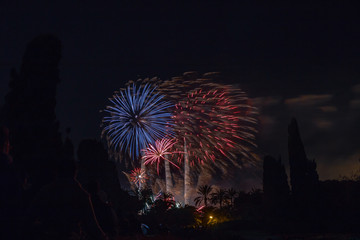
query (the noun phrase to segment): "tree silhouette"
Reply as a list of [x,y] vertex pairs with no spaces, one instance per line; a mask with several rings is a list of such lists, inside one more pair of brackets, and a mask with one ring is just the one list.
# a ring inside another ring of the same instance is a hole
[[238,193],[234,188],[231,188],[227,190],[226,193],[227,197],[230,201],[230,204],[232,208],[234,204],[234,200]]
[[139,189],[139,192],[135,194],[139,196],[138,197],[142,205],[142,209],[147,209],[151,207],[149,206],[152,206],[154,202],[152,189],[144,187],[146,188]]
[[155,206],[159,205],[164,206],[165,210],[167,210],[175,205],[175,203],[173,195],[170,193],[165,193],[167,192],[163,193],[156,199],[155,203]]
[[309,218],[314,219],[315,216],[317,216],[316,209],[318,204],[319,180],[318,174],[316,170],[316,164],[315,160],[309,160],[306,155],[304,147],[300,135],[298,125],[296,119],[293,118],[288,128],[288,148],[290,169],[291,183],[291,194],[293,206],[293,215],[303,218]]
[[209,206],[208,205],[208,201],[210,200],[211,196],[210,196],[213,189],[211,185],[203,185],[199,187],[197,193],[197,194],[201,196],[199,196],[194,199],[196,206],[201,205],[199,204],[204,203],[205,207]]
[[308,196],[315,191],[314,187],[318,184],[318,175],[316,169],[316,164],[314,160],[312,161],[308,160],[305,151],[304,146],[301,139],[297,122],[295,118],[293,118],[288,128],[288,148],[290,168],[292,194],[295,199],[299,199],[301,201],[302,197]]
[[57,38],[51,35],[41,35],[32,40],[27,46],[19,73],[14,70],[11,73],[11,79],[9,84],[10,90],[6,96],[4,105],[1,111],[1,120],[4,125],[8,127],[11,133],[12,155],[16,164],[22,167],[25,172],[29,175],[29,180],[37,190],[43,185],[50,182],[53,177],[54,168],[57,164],[56,161],[62,159],[62,143],[61,136],[59,132],[59,124],[56,119],[55,111],[56,101],[56,92],[57,86],[60,81],[58,65],[61,57],[61,43]]
[[290,192],[287,180],[287,175],[285,171],[284,165],[282,164],[281,159],[277,160],[270,156],[264,156],[263,173],[263,182],[264,202],[267,208],[271,212],[278,212],[282,209],[284,209],[285,205],[289,199],[289,192]]
[[213,193],[211,195],[211,203],[215,205],[218,204],[219,204],[220,209],[222,208],[223,204],[227,199],[227,193],[226,191],[222,189],[219,189],[217,190]]
[[107,152],[104,147],[102,143],[94,139],[85,139],[80,142],[77,152],[78,160],[78,179],[84,187],[90,182],[94,181],[98,181],[102,189],[106,194],[109,199],[116,210],[120,208],[127,210],[126,204],[133,204],[125,202],[128,197],[125,191],[121,190],[120,185],[118,179],[116,168],[114,162],[108,160]]

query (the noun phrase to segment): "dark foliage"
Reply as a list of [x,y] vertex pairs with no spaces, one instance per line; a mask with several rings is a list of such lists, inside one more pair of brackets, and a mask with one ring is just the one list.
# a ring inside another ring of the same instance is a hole
[[197,193],[199,196],[194,199],[196,206],[198,206],[202,204],[204,204],[205,207],[209,205],[208,204],[211,198],[211,194],[213,189],[211,185],[203,185],[199,187]]
[[319,179],[318,174],[316,170],[316,165],[315,160],[311,161],[307,158],[303,144],[300,135],[296,119],[293,118],[288,128],[288,148],[290,169],[292,196],[297,202],[310,201],[314,198],[316,193]]
[[55,111],[56,101],[56,89],[59,82],[60,82],[58,65],[61,57],[61,43],[57,38],[51,35],[44,35],[37,37],[28,44],[23,57],[19,74],[15,69],[11,71],[10,92],[6,95],[4,105],[1,111],[1,120],[4,125],[8,127],[11,133],[10,140],[12,147],[11,155],[13,156],[15,164],[21,167],[28,177],[27,181],[31,183],[34,189],[37,190],[42,186],[51,181],[56,162],[60,160],[63,153],[61,136],[59,132],[59,124],[56,119]]
[[264,156],[263,173],[263,181],[264,203],[268,214],[278,216],[284,215],[287,211],[286,205],[288,204],[290,191],[288,183],[287,175],[285,171],[284,165],[282,164],[281,159],[277,160],[270,156]]
[[208,185],[200,186],[195,202],[200,208],[188,206],[178,208],[171,194],[166,193],[159,195],[155,201],[152,189],[143,188],[131,194],[121,189],[115,163],[110,161],[102,143],[92,139],[82,140],[77,151],[78,162],[75,164],[74,147],[69,137],[69,131],[63,143],[55,114],[56,90],[59,79],[58,65],[61,57],[61,43],[55,36],[45,35],[36,38],[28,44],[19,73],[13,70],[11,74],[10,89],[0,113],[0,120],[5,126],[0,128],[0,201],[1,239],[58,239],[71,237],[75,239],[98,239],[105,238],[104,234],[115,239],[120,236],[139,234],[141,223],[147,224],[154,234],[165,236],[170,232],[185,237],[225,239],[240,239],[239,231],[247,230],[266,231],[279,234],[298,233],[360,233],[360,188],[359,175],[355,175],[348,179],[325,181],[320,181],[316,168],[316,161],[308,159],[299,131],[297,121],[293,118],[288,128],[288,143],[291,191],[283,163],[270,156],[265,156],[263,167],[263,191],[255,189],[249,192],[239,192],[234,189],[216,189]]

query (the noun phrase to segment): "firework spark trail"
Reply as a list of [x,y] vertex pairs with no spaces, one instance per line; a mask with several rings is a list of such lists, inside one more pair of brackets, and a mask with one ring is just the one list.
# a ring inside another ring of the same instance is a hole
[[257,132],[257,109],[252,106],[245,93],[234,86],[221,84],[216,73],[207,73],[200,77],[196,72],[187,72],[182,76],[163,81],[157,78],[146,79],[142,82],[153,83],[157,85],[159,91],[165,95],[166,100],[171,102],[178,107],[174,109],[173,121],[177,123],[173,125],[177,142],[174,146],[175,151],[188,149],[176,155],[179,162],[184,161],[184,192],[185,204],[190,200],[190,191],[188,185],[190,185],[190,175],[189,161],[192,167],[190,173],[196,177],[201,172],[215,172],[219,170],[223,172],[222,176],[226,176],[232,169],[244,166],[257,166],[259,161],[255,140],[255,136]]
[[[257,131],[257,110],[251,106],[245,93],[233,86],[216,83],[216,78],[214,73],[203,74],[200,78],[194,71],[179,77],[175,77],[170,80],[162,81],[157,78],[140,80],[140,87],[137,88],[135,83],[129,82],[127,88],[122,90],[119,94],[115,94],[111,100],[114,106],[109,106],[106,111],[112,115],[103,119],[103,123],[108,125],[102,131],[107,134],[110,151],[126,151],[133,159],[141,155],[141,150],[152,144],[153,155],[146,160],[148,164],[156,162],[158,171],[161,159],[168,165],[170,161],[164,160],[156,149],[155,140],[170,136],[178,139],[173,145],[171,151],[175,153],[177,160],[186,162],[184,170],[184,176],[188,176],[190,169],[188,163],[192,166],[191,172],[196,175],[203,169],[214,171],[220,170],[225,173],[236,167],[257,162],[255,135]],[[185,186],[190,184],[190,177],[184,177]],[[156,93],[151,86],[157,85]],[[170,134],[171,130],[174,130],[174,134]]]
[[[249,162],[255,163],[258,160],[251,154],[252,149],[256,148],[256,144],[254,143],[256,130],[252,125],[255,125],[256,121],[247,111],[246,107],[236,103],[232,94],[231,89],[221,88],[215,88],[205,91],[201,89],[188,94],[187,98],[180,101],[176,104],[175,112],[173,116],[174,122],[174,130],[177,135],[181,135],[186,137],[189,158],[192,166],[199,164],[209,163],[220,168],[224,173],[231,162],[235,166],[239,167],[237,154],[241,154]],[[179,147],[181,147],[181,137]]]
[[165,138],[164,138],[160,140],[156,140],[154,145],[150,144],[149,145],[145,150],[141,150],[145,153],[144,154],[142,158],[144,161],[145,165],[150,164],[156,164],[157,166],[157,172],[159,175],[159,165],[162,160],[167,161],[177,168],[179,168],[177,165],[167,158],[165,156],[174,154],[175,152],[171,150],[173,146],[176,142],[171,139]]
[[119,93],[115,93],[112,99],[109,99],[113,105],[106,107],[108,108],[104,111],[110,113],[110,116],[102,118],[105,126],[102,134],[106,134],[109,140],[109,148],[117,152],[127,150],[130,156],[136,159],[140,154],[140,150],[144,148],[150,143],[153,143],[156,139],[165,137],[167,135],[173,135],[170,128],[172,124],[170,108],[172,105],[171,103],[163,100],[164,96],[155,91],[155,88],[148,84],[138,87],[133,83]]
[[[231,166],[240,167],[242,164],[247,165],[256,165],[258,161],[258,157],[256,151],[255,136],[257,132],[257,109],[251,105],[246,94],[241,90],[231,85],[227,85],[221,84],[216,82],[217,73],[207,73],[200,77],[194,72],[187,72],[182,76],[163,81],[157,78],[149,79],[145,79],[145,82],[157,84],[159,91],[165,95],[166,100],[174,103],[175,107],[173,117],[175,134],[178,141],[174,146],[177,149],[183,149],[183,140],[186,136],[187,147],[191,165],[195,167],[205,163],[224,172]],[[180,153],[178,157],[179,162],[185,157]],[[240,160],[238,156],[242,156]]]

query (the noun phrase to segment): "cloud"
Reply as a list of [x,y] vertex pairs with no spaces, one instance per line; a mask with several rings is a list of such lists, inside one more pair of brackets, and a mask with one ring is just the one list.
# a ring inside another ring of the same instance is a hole
[[355,93],[360,93],[360,84],[356,84],[358,85],[354,85],[352,88],[352,91]]
[[266,115],[261,115],[260,117],[260,121],[262,125],[272,126],[273,125],[276,123],[276,119],[274,117]]
[[259,107],[259,108],[267,106],[273,106],[279,104],[281,102],[281,98],[280,97],[270,96],[268,97],[261,97],[253,98],[252,101],[253,102],[255,106]]
[[333,122],[329,121],[330,120],[320,119],[316,119],[315,121],[314,119],[314,124],[319,128],[324,129],[328,129],[332,127],[333,126]]
[[261,131],[260,131],[262,135],[271,135],[273,132],[275,128],[276,123],[277,125],[277,119],[276,121],[275,117],[267,115],[260,115],[259,119],[260,121]]
[[338,110],[336,106],[332,106],[328,105],[329,106],[320,106],[319,109],[324,112],[328,113],[333,112],[337,112]]
[[349,104],[350,106],[350,108],[356,109],[360,109],[360,99],[353,99],[355,100],[351,100]]
[[317,160],[316,159],[317,165],[317,169],[321,180],[334,179],[339,179],[340,176],[348,176],[350,177],[354,172],[360,168],[359,160],[360,158],[360,152],[354,152],[354,153],[347,156],[339,157],[332,162],[328,162],[326,158],[328,157],[322,157]]
[[302,95],[298,97],[294,98],[290,98],[285,100],[285,104],[289,105],[290,106],[310,106],[323,104],[331,100],[332,96],[333,95],[327,94],[320,94],[318,95]]

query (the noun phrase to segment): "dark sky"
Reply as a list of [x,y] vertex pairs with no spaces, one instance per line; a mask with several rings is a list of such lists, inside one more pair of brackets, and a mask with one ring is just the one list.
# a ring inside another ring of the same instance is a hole
[[99,111],[108,104],[108,97],[130,79],[157,76],[164,79],[192,70],[201,72],[221,71],[227,81],[244,89],[261,111],[261,126],[258,140],[260,151],[276,156],[280,155],[287,163],[287,126],[294,115],[297,119],[308,156],[317,160],[320,179],[336,178],[341,174],[349,174],[352,169],[359,167],[360,149],[360,46],[360,6],[353,1],[332,1],[328,0],[309,4],[287,2],[275,4],[270,1],[199,1],[195,3],[177,3],[149,1],[137,5],[130,1],[116,1],[106,4],[99,1],[88,1],[84,4],[68,1],[0,1],[0,104],[4,103],[4,97],[8,90],[9,73],[11,68],[19,69],[27,43],[39,34],[52,33],[62,41],[63,47],[56,110],[62,131],[69,126],[72,130],[71,136],[77,145],[83,138],[99,138],[101,115]]

